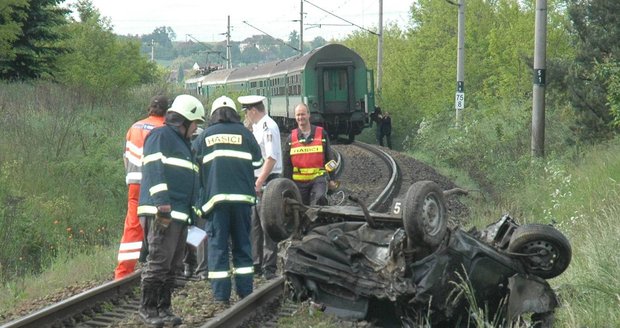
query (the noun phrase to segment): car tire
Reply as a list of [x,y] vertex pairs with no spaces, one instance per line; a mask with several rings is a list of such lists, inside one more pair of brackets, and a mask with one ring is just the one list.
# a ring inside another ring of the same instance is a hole
[[288,238],[299,229],[299,219],[300,215],[295,213],[295,209],[290,206],[286,206],[285,201],[286,198],[291,198],[301,203],[301,195],[298,188],[292,180],[284,178],[277,178],[268,183],[263,193],[260,208],[260,216],[264,227],[269,236],[276,243]]
[[442,189],[438,184],[432,181],[418,181],[411,186],[407,191],[405,205],[403,212],[403,223],[405,231],[411,244],[410,247],[422,246],[427,247],[434,251],[444,238],[447,232],[447,212]]
[[550,225],[538,224],[528,224],[519,227],[514,232],[511,237],[507,250],[512,253],[525,254],[532,254],[527,256],[519,256],[525,267],[525,270],[529,273],[545,279],[549,279],[557,276],[564,272],[571,261],[572,251],[570,244],[566,237],[559,231]]

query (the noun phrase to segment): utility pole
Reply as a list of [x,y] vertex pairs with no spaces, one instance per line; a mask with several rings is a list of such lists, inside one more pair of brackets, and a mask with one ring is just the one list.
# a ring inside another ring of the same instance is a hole
[[531,151],[533,157],[544,157],[545,107],[546,62],[547,4],[547,0],[536,0],[535,27],[534,64],[533,95],[532,122],[532,128]]
[[303,39],[303,4],[304,0],[300,0],[300,42],[299,46],[300,52],[300,56],[303,56],[304,49],[303,44],[304,37]]
[[457,77],[456,75],[457,85],[455,99],[456,123],[454,124],[458,127],[460,123],[460,111],[464,109],[465,102],[464,83],[464,64],[465,54],[464,43],[465,21],[465,0],[458,0],[458,11],[457,52]]
[[151,42],[151,61],[154,61],[154,39],[152,39]]
[[378,34],[377,59],[377,80],[376,84],[377,92],[377,98],[380,102],[381,98],[382,82],[383,69],[382,71],[383,51],[383,0],[379,0],[379,11]]
[[230,39],[231,35],[230,30],[231,26],[230,25],[230,15],[228,15],[228,20],[226,36],[226,45],[227,51],[226,55],[227,61],[227,69],[228,69],[232,68],[231,49]]

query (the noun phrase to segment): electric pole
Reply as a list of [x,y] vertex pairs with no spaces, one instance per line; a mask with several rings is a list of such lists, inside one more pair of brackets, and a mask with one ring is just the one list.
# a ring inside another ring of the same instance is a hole
[[227,69],[228,69],[232,68],[231,49],[230,39],[231,35],[230,30],[231,26],[230,25],[230,15],[228,15],[228,20],[226,36],[226,46],[227,50],[226,54],[227,62]]
[[383,0],[379,0],[379,11],[378,34],[377,59],[377,80],[376,84],[377,90],[377,95],[376,99],[381,100],[382,81],[383,69],[382,71],[383,51]]
[[544,157],[545,109],[545,95],[546,73],[546,50],[547,0],[536,0],[535,27],[534,64],[533,95],[532,122],[531,153],[533,157]]
[[303,46],[303,1],[305,0],[301,0],[300,3],[300,39],[299,43],[300,42],[299,46],[300,56],[303,56],[303,51],[304,53]]
[[464,89],[464,64],[465,54],[464,43],[465,21],[465,0],[458,0],[458,11],[457,52],[457,77],[456,75],[457,84],[455,98],[456,124],[454,124],[458,127],[460,123],[460,111],[464,109],[465,102]]
[[151,61],[154,61],[154,39],[152,39],[151,42]]

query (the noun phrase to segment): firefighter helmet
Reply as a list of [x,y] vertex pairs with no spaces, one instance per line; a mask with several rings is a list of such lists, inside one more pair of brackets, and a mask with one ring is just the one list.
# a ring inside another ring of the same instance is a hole
[[227,107],[232,109],[236,111],[236,106],[234,102],[231,98],[224,96],[222,96],[214,100],[210,113],[213,114],[214,111],[220,108]]
[[184,117],[189,121],[197,121],[204,122],[204,107],[200,101],[196,98],[190,95],[183,94],[176,97],[173,102],[170,109],[168,111],[172,112],[176,112]]

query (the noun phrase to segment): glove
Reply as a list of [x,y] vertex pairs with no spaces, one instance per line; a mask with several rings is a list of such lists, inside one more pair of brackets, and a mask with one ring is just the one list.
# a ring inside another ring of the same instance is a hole
[[162,212],[158,211],[155,217],[154,227],[156,232],[160,233],[164,233],[166,231],[170,224],[171,220],[171,213],[169,212]]

